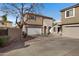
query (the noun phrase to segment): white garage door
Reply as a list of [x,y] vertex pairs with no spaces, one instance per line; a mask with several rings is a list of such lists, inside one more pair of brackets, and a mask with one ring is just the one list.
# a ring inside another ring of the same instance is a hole
[[41,34],[41,28],[28,28],[28,35],[34,35]]
[[77,26],[72,26],[70,27],[63,27],[63,36],[74,38],[79,38],[79,27]]

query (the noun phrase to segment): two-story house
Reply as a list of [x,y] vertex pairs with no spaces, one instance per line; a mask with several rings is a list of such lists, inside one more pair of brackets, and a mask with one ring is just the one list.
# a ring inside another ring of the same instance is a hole
[[62,24],[62,35],[65,36],[73,38],[79,38],[79,4],[77,4],[72,6],[71,6],[67,8],[61,10],[61,14],[62,18],[61,20]]
[[[22,30],[28,33],[26,34],[29,35],[35,35],[48,34],[51,32],[49,31],[52,26],[53,20],[53,18],[41,15],[32,13],[26,13],[24,16],[25,25],[24,25]],[[28,20],[27,21],[27,19],[28,19]]]

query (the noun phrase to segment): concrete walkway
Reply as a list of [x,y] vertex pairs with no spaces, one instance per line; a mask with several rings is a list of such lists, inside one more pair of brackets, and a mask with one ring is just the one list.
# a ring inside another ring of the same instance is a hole
[[[64,56],[68,55],[66,56],[70,55],[74,55],[79,56],[79,39],[75,39],[64,37],[57,36],[51,35],[46,37],[40,36],[38,37],[33,39],[33,40],[26,41],[24,44],[25,47],[23,47],[16,49],[18,48],[12,50],[8,50],[8,51],[3,53],[3,55],[10,56]],[[18,47],[18,46],[15,45],[17,47]],[[20,46],[19,44],[19,46],[19,48]]]

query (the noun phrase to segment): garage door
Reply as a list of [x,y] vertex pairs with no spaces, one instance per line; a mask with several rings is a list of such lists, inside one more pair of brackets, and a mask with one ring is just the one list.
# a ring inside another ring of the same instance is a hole
[[41,28],[28,28],[28,35],[36,35],[40,34],[41,36]]
[[65,26],[64,25],[63,29],[62,33],[63,31],[63,36],[65,36],[73,38],[79,38],[79,26]]

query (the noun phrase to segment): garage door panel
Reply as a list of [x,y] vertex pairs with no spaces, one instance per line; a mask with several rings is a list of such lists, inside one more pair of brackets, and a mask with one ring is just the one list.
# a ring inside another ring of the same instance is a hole
[[28,28],[28,35],[36,35],[41,34],[41,28]]
[[79,38],[79,27],[68,27],[64,26],[63,29],[63,36],[65,36],[73,38]]

